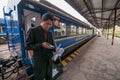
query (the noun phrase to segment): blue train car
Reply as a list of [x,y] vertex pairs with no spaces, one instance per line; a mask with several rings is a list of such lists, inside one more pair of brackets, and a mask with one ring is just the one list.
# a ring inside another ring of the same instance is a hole
[[[20,35],[20,41],[22,53],[21,55],[23,64],[26,70],[27,75],[29,79],[33,79],[32,78],[34,75],[32,67],[32,61],[29,57],[29,52],[25,49],[27,32],[31,27],[38,26],[40,23],[41,16],[45,13],[48,12],[53,14],[55,19],[54,24],[51,26],[50,30],[52,33],[54,37],[53,37],[57,45],[61,45],[62,49],[63,47],[65,51],[61,57],[62,60],[66,58],[66,57],[71,54],[69,53],[73,51],[81,45],[83,44],[94,36],[94,31],[93,29],[89,27],[90,26],[81,21],[75,18],[56,9],[51,8],[50,5],[48,8],[48,6],[35,1],[26,0],[22,0],[18,5],[18,16]],[[53,73],[53,78],[54,78],[61,72],[62,68],[58,68],[60,64],[60,62],[61,61],[57,60],[54,67],[54,68],[58,71]]]
[[[11,23],[11,21],[12,20],[8,19],[4,18],[6,19],[0,18],[0,44],[4,44],[8,43],[8,45],[12,43],[16,44],[14,43],[19,42],[17,43],[21,42],[18,40],[21,40],[17,38],[20,38],[19,34],[18,21],[17,20],[13,20],[12,22],[12,26]],[[15,39],[14,40],[14,41],[11,40]],[[7,47],[10,48],[10,46]]]
[[[9,50],[13,48],[16,49],[14,48],[18,46],[15,45],[18,43],[20,43],[20,38],[18,25],[18,21],[16,20],[11,21],[10,19],[5,19],[7,18],[3,19],[1,17],[0,22],[0,44],[7,44],[8,42],[8,48]],[[12,22],[12,26],[11,24]],[[20,46],[20,45],[19,44],[19,46]]]
[[6,24],[5,21],[3,18],[0,18],[0,35],[3,36],[1,35],[6,35],[6,31],[7,32],[11,34],[13,30],[13,33],[19,35],[18,21],[16,20],[13,21],[13,25],[15,26],[11,27],[10,22],[10,20],[6,20]]

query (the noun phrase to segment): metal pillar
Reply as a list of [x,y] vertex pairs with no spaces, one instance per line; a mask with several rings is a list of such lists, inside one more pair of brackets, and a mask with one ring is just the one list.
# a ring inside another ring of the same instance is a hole
[[107,37],[107,41],[108,39],[109,34],[110,22],[110,18],[109,20],[108,30]]
[[105,36],[107,39],[107,27],[105,30]]
[[111,45],[113,45],[114,41],[114,37],[115,29],[116,19],[116,15],[117,9],[115,9],[114,20],[114,24],[112,37],[112,41]]
[[109,26],[107,30],[108,31],[107,34],[107,39],[108,41],[109,31]]

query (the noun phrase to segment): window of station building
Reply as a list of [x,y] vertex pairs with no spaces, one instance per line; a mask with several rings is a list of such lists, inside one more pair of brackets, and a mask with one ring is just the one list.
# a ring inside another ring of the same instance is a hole
[[61,36],[65,36],[66,34],[66,24],[58,21],[61,20],[59,18],[55,16],[54,19],[55,19],[53,24],[54,28],[54,34],[56,37]]
[[71,26],[71,35],[76,35],[77,30],[76,32],[76,26],[72,25]]
[[78,30],[78,34],[82,34],[82,27],[78,27],[77,32]]

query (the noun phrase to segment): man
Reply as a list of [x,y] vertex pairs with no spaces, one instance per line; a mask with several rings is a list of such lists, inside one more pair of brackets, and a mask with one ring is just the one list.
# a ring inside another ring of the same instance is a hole
[[26,41],[26,49],[30,51],[31,54],[29,55],[33,55],[34,61],[34,70],[35,80],[52,80],[52,59],[51,59],[53,55],[52,50],[50,46],[50,45],[54,45],[52,37],[52,35],[48,30],[51,26],[53,22],[53,16],[49,13],[45,13],[42,17],[41,19],[40,26],[35,27],[31,28],[28,32],[28,35]]

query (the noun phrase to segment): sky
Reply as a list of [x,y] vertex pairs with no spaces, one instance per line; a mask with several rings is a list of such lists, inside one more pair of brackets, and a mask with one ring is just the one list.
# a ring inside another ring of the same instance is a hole
[[3,7],[6,6],[7,6],[8,0],[0,0],[0,18],[3,18]]

